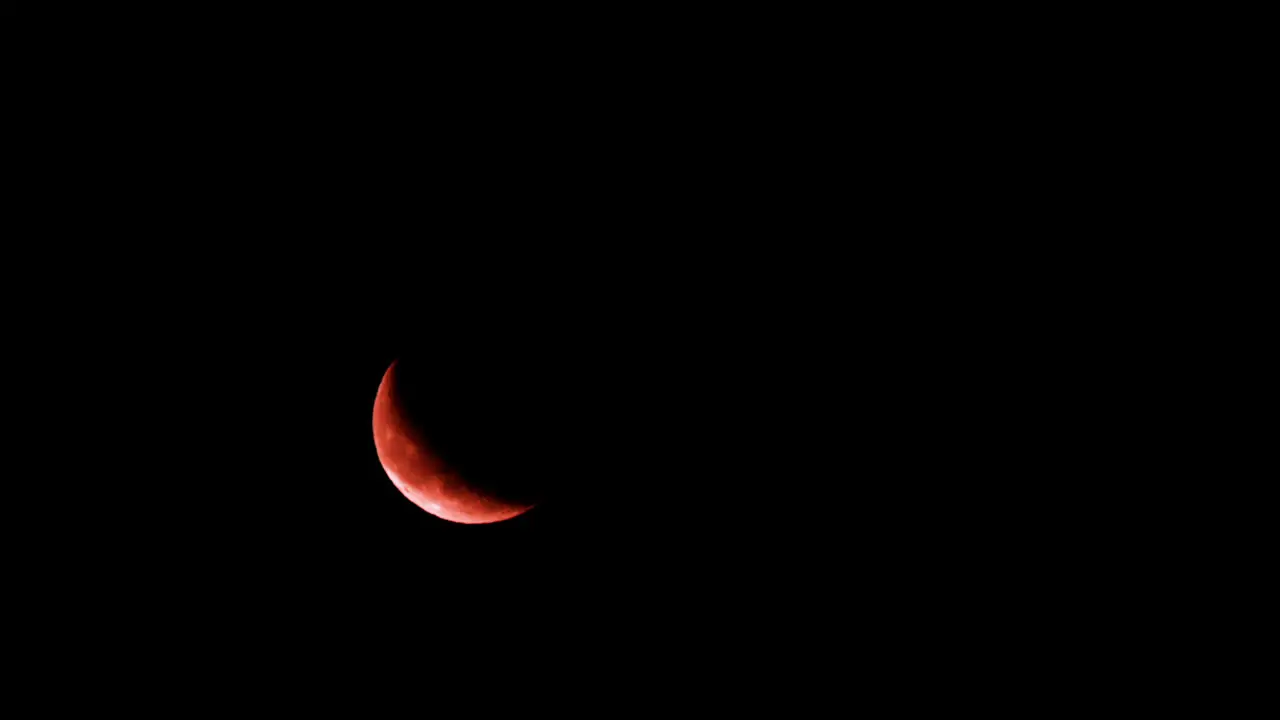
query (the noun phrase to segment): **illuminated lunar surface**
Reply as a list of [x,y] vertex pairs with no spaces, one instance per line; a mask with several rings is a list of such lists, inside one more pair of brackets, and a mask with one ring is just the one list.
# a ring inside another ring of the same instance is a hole
[[429,441],[408,421],[397,393],[397,364],[393,363],[382,379],[374,405],[373,426],[375,444],[380,462],[391,480],[406,498],[433,515],[452,522],[471,524],[492,523],[516,517],[533,506],[513,504],[495,497],[470,483],[451,469],[432,452]]

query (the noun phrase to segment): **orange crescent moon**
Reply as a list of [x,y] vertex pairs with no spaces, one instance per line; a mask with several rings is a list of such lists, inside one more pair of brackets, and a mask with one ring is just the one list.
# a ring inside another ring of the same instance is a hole
[[533,505],[517,505],[498,499],[476,488],[447,466],[433,453],[427,440],[407,419],[401,407],[397,392],[396,361],[384,373],[375,401],[373,413],[373,434],[378,457],[389,478],[405,497],[424,510],[444,520],[467,524],[493,523],[515,517],[531,509]]

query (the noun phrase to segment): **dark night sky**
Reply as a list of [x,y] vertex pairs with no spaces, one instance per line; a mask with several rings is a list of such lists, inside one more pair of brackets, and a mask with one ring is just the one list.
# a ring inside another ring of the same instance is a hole
[[[989,522],[1023,459],[991,450],[1023,413],[1013,400],[995,413],[984,374],[1013,373],[1044,351],[1030,345],[990,354],[1002,298],[955,268],[984,260],[955,245],[924,247],[940,223],[965,223],[966,204],[945,197],[920,209],[940,176],[913,171],[948,150],[891,108],[848,131],[822,74],[775,75],[765,59],[731,81],[712,54],[698,55],[702,75],[680,62],[591,62],[610,42],[539,68],[499,59],[461,41],[423,45],[401,36],[344,42],[368,28],[326,26],[287,45],[244,39],[255,51],[175,34],[114,48],[110,64],[28,53],[59,82],[34,83],[24,107],[31,130],[9,136],[29,164],[7,196],[28,217],[7,221],[7,339],[15,396],[30,400],[37,438],[14,445],[6,509],[21,597],[34,630],[92,645],[102,663],[119,647],[145,645],[154,656],[268,669],[282,656],[301,674],[323,675],[332,657],[458,658],[467,649],[500,647],[529,674],[566,646],[581,661],[647,651],[689,671],[708,650],[745,659],[747,650],[894,636],[961,630],[970,590],[982,586],[993,555],[1005,536]],[[552,459],[526,471],[555,490],[535,511],[490,527],[438,521],[400,496],[380,468],[371,437],[371,408],[382,372],[409,348],[442,352],[441,382],[487,388],[494,411],[517,406]]]

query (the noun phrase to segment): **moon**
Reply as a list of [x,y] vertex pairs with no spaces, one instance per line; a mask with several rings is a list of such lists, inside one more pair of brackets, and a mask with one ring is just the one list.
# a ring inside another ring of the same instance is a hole
[[406,406],[399,368],[400,361],[396,361],[386,370],[379,387],[373,409],[373,434],[378,457],[389,478],[406,498],[432,515],[451,522],[467,524],[485,524],[511,519],[529,510],[534,506],[502,497],[478,484],[444,460]]

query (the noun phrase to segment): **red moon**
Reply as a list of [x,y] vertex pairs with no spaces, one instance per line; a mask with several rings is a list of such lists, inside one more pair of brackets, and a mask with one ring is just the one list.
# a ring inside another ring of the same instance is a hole
[[531,509],[532,505],[518,505],[497,498],[476,487],[446,465],[432,450],[427,438],[409,422],[398,395],[397,376],[397,363],[392,363],[383,377],[374,403],[373,426],[375,445],[380,462],[391,480],[404,496],[424,510],[444,520],[467,524],[493,523],[515,517]]

